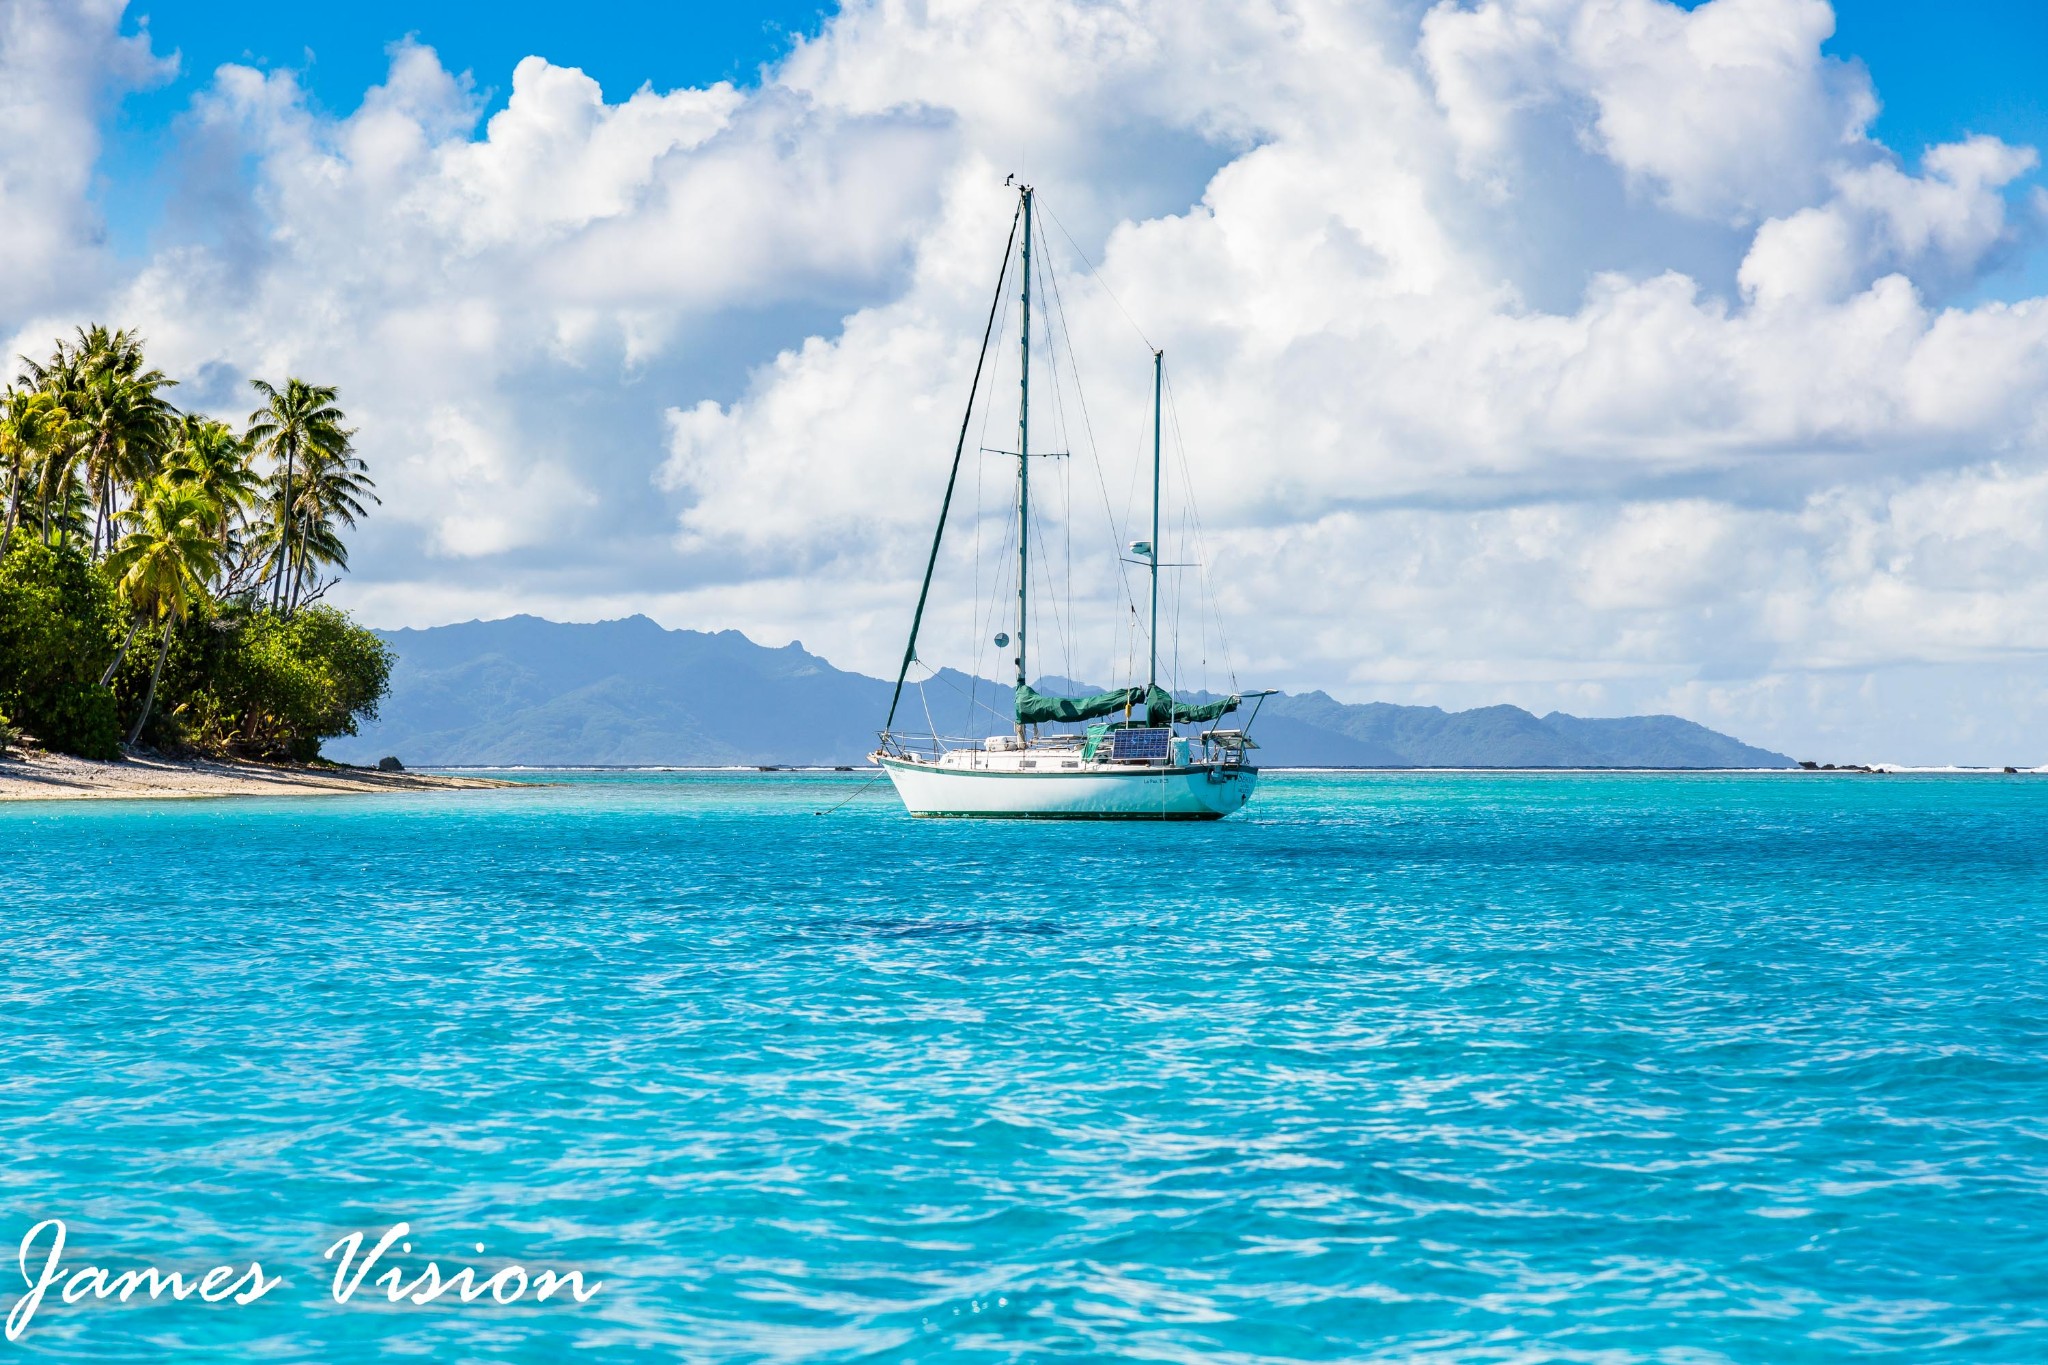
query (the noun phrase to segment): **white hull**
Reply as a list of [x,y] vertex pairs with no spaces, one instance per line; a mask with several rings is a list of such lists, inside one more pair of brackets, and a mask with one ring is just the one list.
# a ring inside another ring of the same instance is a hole
[[912,816],[997,818],[1211,820],[1235,813],[1247,803],[1257,782],[1257,769],[1241,765],[1206,765],[1176,768],[1093,765],[1079,771],[993,771],[946,767],[896,758],[878,758]]

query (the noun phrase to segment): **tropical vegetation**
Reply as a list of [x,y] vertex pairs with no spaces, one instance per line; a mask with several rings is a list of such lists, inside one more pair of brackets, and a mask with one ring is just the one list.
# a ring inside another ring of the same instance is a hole
[[251,381],[256,405],[240,426],[175,405],[177,381],[149,365],[137,334],[93,325],[56,344],[47,360],[29,360],[0,398],[0,736],[26,735],[54,750],[107,759],[132,746],[269,759],[312,760],[323,739],[356,732],[386,693],[392,657],[376,637],[322,600],[349,567],[345,537],[379,500],[334,388],[297,379]]

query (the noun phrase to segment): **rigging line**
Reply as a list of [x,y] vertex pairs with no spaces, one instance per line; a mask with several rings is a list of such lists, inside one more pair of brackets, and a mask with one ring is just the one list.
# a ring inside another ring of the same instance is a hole
[[[1066,630],[1066,623],[1062,620],[1057,597],[1048,569],[1042,566],[1040,570],[1047,600],[1051,603],[1055,632],[1060,643],[1064,667],[1071,668],[1072,654]],[[1050,556],[1046,544],[1042,526],[1034,527],[1041,557],[1049,560]]]
[[[1092,420],[1076,368],[1075,379],[1077,397],[1102,498],[1106,521],[1110,529],[1112,545],[1121,548],[1122,542],[1102,468],[1099,446],[1092,433]],[[1062,335],[1066,337],[1066,351],[1071,367],[1075,365],[1076,353],[1069,330],[1056,274],[1052,272],[1048,260],[1047,279],[1054,303],[1054,314]],[[1135,596],[1131,590],[1128,569],[1119,552],[1117,573],[1127,602],[1135,611]]]
[[[1058,445],[1062,447],[1070,446],[1059,371],[1059,355],[1053,344],[1053,328],[1047,327],[1040,343],[1045,354],[1053,410],[1053,423],[1058,431]],[[1034,244],[1035,251],[1034,264],[1042,273],[1050,268],[1042,238]]]
[[[1123,524],[1128,531],[1136,517],[1135,509],[1137,496],[1147,462],[1143,460],[1133,460],[1130,465],[1130,475],[1127,487]],[[1134,443],[1141,448],[1144,444],[1142,429],[1139,441]]]
[[885,769],[869,777],[856,788],[854,792],[837,804],[827,809],[814,812],[816,816],[827,816],[835,814],[877,782],[888,776]]
[[[975,643],[970,657],[971,671],[976,690],[969,695],[969,708],[965,723],[971,731],[974,718],[973,706],[977,704],[981,667],[987,649],[989,634],[980,619],[979,575],[982,564],[982,530],[986,519],[985,490],[986,460],[976,460],[975,538],[973,561],[972,595],[967,605],[970,637]],[[995,407],[993,396],[999,389],[999,375],[992,376],[988,401],[983,404],[983,422],[977,441],[977,447],[986,447],[988,429]],[[995,330],[1006,333],[1010,296],[1003,291],[1001,312]],[[1005,270],[1010,259],[1006,253]],[[999,353],[998,368],[1000,373],[1001,361]]]
[[943,672],[934,670],[931,675],[920,684],[936,681],[950,688],[963,697],[969,697],[971,703],[1007,724],[1011,723],[1012,717],[998,710],[994,707],[975,698],[957,684],[946,678]]
[[[1062,670],[1067,677],[1072,677],[1073,652],[1068,620],[1061,620],[1058,594],[1050,572],[1051,559],[1041,517],[1034,527],[1039,555],[1038,567],[1045,588],[1044,597],[1051,605],[1056,635],[1062,657]],[[1044,331],[1043,345],[1053,402],[1053,421],[1059,433],[1059,445],[1070,446],[1059,375],[1059,353],[1054,344],[1054,329],[1049,326]],[[1040,270],[1049,269],[1045,245],[1035,242],[1035,253]]]
[[1223,653],[1225,670],[1230,678],[1233,693],[1240,689],[1233,652],[1222,617],[1210,569],[1212,561],[1206,542],[1206,534],[1193,493],[1193,483],[1170,372],[1164,375],[1164,385],[1174,436],[1174,443],[1187,491],[1186,507],[1192,517],[1197,549],[1197,565],[1204,596],[1217,629],[1219,647]]
[[1160,349],[1153,345],[1140,326],[1109,287],[1063,223],[1051,209],[1044,208],[1044,212],[1051,216],[1087,270],[1088,275],[1098,284],[1144,343],[1149,352]]
[[1010,242],[1006,246],[976,366],[941,509],[908,641],[884,729],[891,727],[911,660],[915,657],[916,640],[937,560],[975,402],[1007,275],[1009,254],[1022,213],[1022,203],[1013,217]]
[[[1075,648],[1079,628],[1072,610],[1072,553],[1071,457],[1062,465],[1062,524],[1064,551],[1064,579],[1067,601],[1065,620],[1060,619],[1058,608],[1059,597],[1049,571],[1051,559],[1041,530],[1039,542],[1045,569],[1048,600],[1052,600],[1062,656],[1062,675],[1072,680],[1077,676]],[[1046,326],[1043,342],[1060,446],[1071,452],[1072,443],[1059,367],[1063,352],[1056,343],[1056,328]],[[1034,243],[1039,267],[1050,281],[1052,268],[1048,244],[1041,238]],[[1078,400],[1081,390],[1076,362],[1070,344],[1063,353],[1073,378]],[[1053,311],[1059,311],[1058,301],[1053,302]]]
[[1193,495],[1193,481],[1176,408],[1174,415],[1175,448],[1189,493],[1183,505],[1183,535],[1188,523],[1192,522],[1197,553],[1196,567],[1198,571],[1202,602],[1208,609],[1208,616],[1203,623],[1204,648],[1206,652],[1207,619],[1215,620],[1220,645],[1224,652],[1226,670],[1231,678],[1233,692],[1238,686],[1234,664],[1229,652],[1227,636],[1223,629],[1219,604],[1209,569],[1209,554],[1198,508]]
[[[967,603],[969,638],[972,643],[969,659],[971,676],[979,678],[983,647],[978,628],[981,599],[979,593],[980,572],[982,564],[982,542],[984,502],[983,474],[985,462],[977,458],[976,469],[975,508],[970,597]],[[968,721],[972,721],[972,711],[970,706]]]
[[[1210,693],[1208,622],[1208,616],[1198,611],[1197,618],[1199,635],[1200,667],[1200,685],[1205,695]],[[1200,583],[1204,601],[1211,597],[1205,576]]]
[[1135,662],[1140,635],[1140,631],[1135,604],[1130,605],[1125,634],[1126,640],[1126,661],[1122,676],[1126,679],[1135,679]]
[[[1015,601],[1017,580],[1011,576],[1014,569],[1017,527],[1016,519],[1008,515],[1009,507],[1005,504],[1000,521],[1002,533],[998,548],[999,557],[991,583],[991,593],[979,634],[984,648],[994,648],[993,637],[999,629],[1007,629],[1010,604]],[[1006,685],[992,679],[991,683],[997,696],[1005,695]],[[996,672],[1001,673],[1001,659],[997,658]],[[976,677],[977,693],[981,678],[977,671]]]
[[[1081,429],[1087,438],[1087,453],[1096,470],[1096,486],[1102,495],[1102,516],[1110,529],[1110,545],[1119,547],[1116,557],[1116,582],[1128,604],[1138,604],[1130,588],[1130,572],[1120,552],[1122,544],[1116,529],[1116,513],[1110,504],[1110,490],[1102,472],[1102,447],[1097,441],[1093,415],[1087,409],[1087,389],[1081,383],[1078,352],[1073,343],[1073,328],[1067,317],[1067,300],[1059,288],[1059,274],[1053,270],[1053,260],[1048,256],[1044,260],[1044,270],[1047,274],[1047,293],[1053,297],[1049,334],[1057,327],[1067,353],[1067,367],[1073,376],[1073,395],[1081,413]],[[1110,669],[1116,669],[1116,636],[1110,633]],[[1071,500],[1069,496],[1069,547],[1073,534],[1071,523]],[[1070,562],[1067,591],[1073,591]]]
[[[937,683],[946,687],[957,695],[970,701],[970,713],[973,707],[978,707],[1001,720],[1006,725],[1010,723],[1010,717],[972,695],[957,683],[948,678],[943,669],[933,669],[924,660],[915,661],[927,670],[927,676],[912,684],[918,688],[921,696],[930,684]],[[932,738],[937,739],[941,737],[929,712],[929,702],[926,706],[928,723],[933,725]]]
[[931,714],[928,698],[922,680],[917,689],[919,697],[935,747],[941,747],[938,728],[934,719]]
[[[1181,672],[1182,617],[1184,604],[1187,594],[1186,575],[1176,575],[1174,590],[1173,633],[1173,665],[1176,691],[1180,689],[1182,677]],[[1179,534],[1179,544],[1185,545],[1190,538],[1187,533],[1188,515],[1184,501]]]
[[982,648],[987,645],[995,629],[997,618],[1007,607],[1007,590],[1013,582],[1007,575],[1013,557],[1010,553],[1015,543],[1012,537],[1016,528],[1015,520],[1005,516],[1004,521],[1004,535],[999,548],[1001,569],[992,583],[992,594],[980,632],[981,645],[977,646],[975,657],[974,691],[970,696],[969,724],[973,721],[972,707],[979,705],[978,688],[982,680],[979,673]]

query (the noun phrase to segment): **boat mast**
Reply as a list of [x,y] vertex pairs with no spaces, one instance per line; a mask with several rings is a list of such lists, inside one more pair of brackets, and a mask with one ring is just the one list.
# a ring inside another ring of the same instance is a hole
[[1148,701],[1150,691],[1157,686],[1158,648],[1158,588],[1162,394],[1163,350],[1154,350],[1155,387],[1155,408],[1152,495],[1152,522],[1148,556],[1150,576],[1151,608],[1150,633],[1150,664],[1148,676]]
[[[1022,301],[1019,432],[1018,527],[1019,569],[1016,635],[1016,685],[1021,688],[1027,685],[1027,662],[1026,639],[1028,602],[1029,546],[1028,512],[1029,508],[1029,381],[1033,188],[1027,185],[1020,187],[1023,228],[1021,253]],[[1015,729],[1020,742],[1024,737],[1024,726],[1020,721]]]
[[909,668],[915,660],[919,634],[956,485],[984,368],[989,356],[991,339],[1001,303],[1001,291],[1007,284],[1010,255],[1016,241],[1017,224],[1014,216],[1010,234],[1006,242],[988,316],[945,490],[908,638],[881,738],[887,741],[901,699]]

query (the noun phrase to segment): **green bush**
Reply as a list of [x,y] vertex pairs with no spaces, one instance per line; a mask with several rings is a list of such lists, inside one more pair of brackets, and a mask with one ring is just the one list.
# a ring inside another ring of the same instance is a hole
[[[172,633],[172,641],[141,742],[168,753],[188,747],[219,749],[195,732],[194,716],[231,670],[235,620],[223,619],[212,603],[201,600]],[[163,637],[161,623],[151,623],[140,629],[113,682],[124,734],[140,712]]]
[[[387,689],[392,657],[382,642],[334,608],[314,605],[286,619],[266,609],[201,601],[173,632],[142,740],[162,750],[192,749],[257,758],[306,761],[317,757],[323,739],[356,733],[359,722],[372,718]],[[137,632],[109,688],[97,684],[128,628],[111,583],[75,549],[57,549],[19,537],[0,569],[0,710],[54,751],[111,760],[142,705],[163,640],[161,623],[149,623]]]
[[388,685],[392,659],[387,646],[336,609],[316,605],[285,619],[266,611],[249,612],[190,630],[192,659],[208,674],[205,687],[190,691],[174,704],[166,723],[181,726],[188,741],[205,748],[267,758],[306,761],[316,758],[323,739],[356,733],[360,721],[373,718]]
[[61,683],[41,695],[27,727],[49,749],[93,759],[118,759],[123,731],[112,690],[89,683],[72,681]]
[[121,735],[114,693],[96,683],[118,644],[122,623],[110,587],[75,548],[54,549],[31,538],[17,536],[0,571],[0,705],[20,727],[54,750],[95,758],[116,758]]

